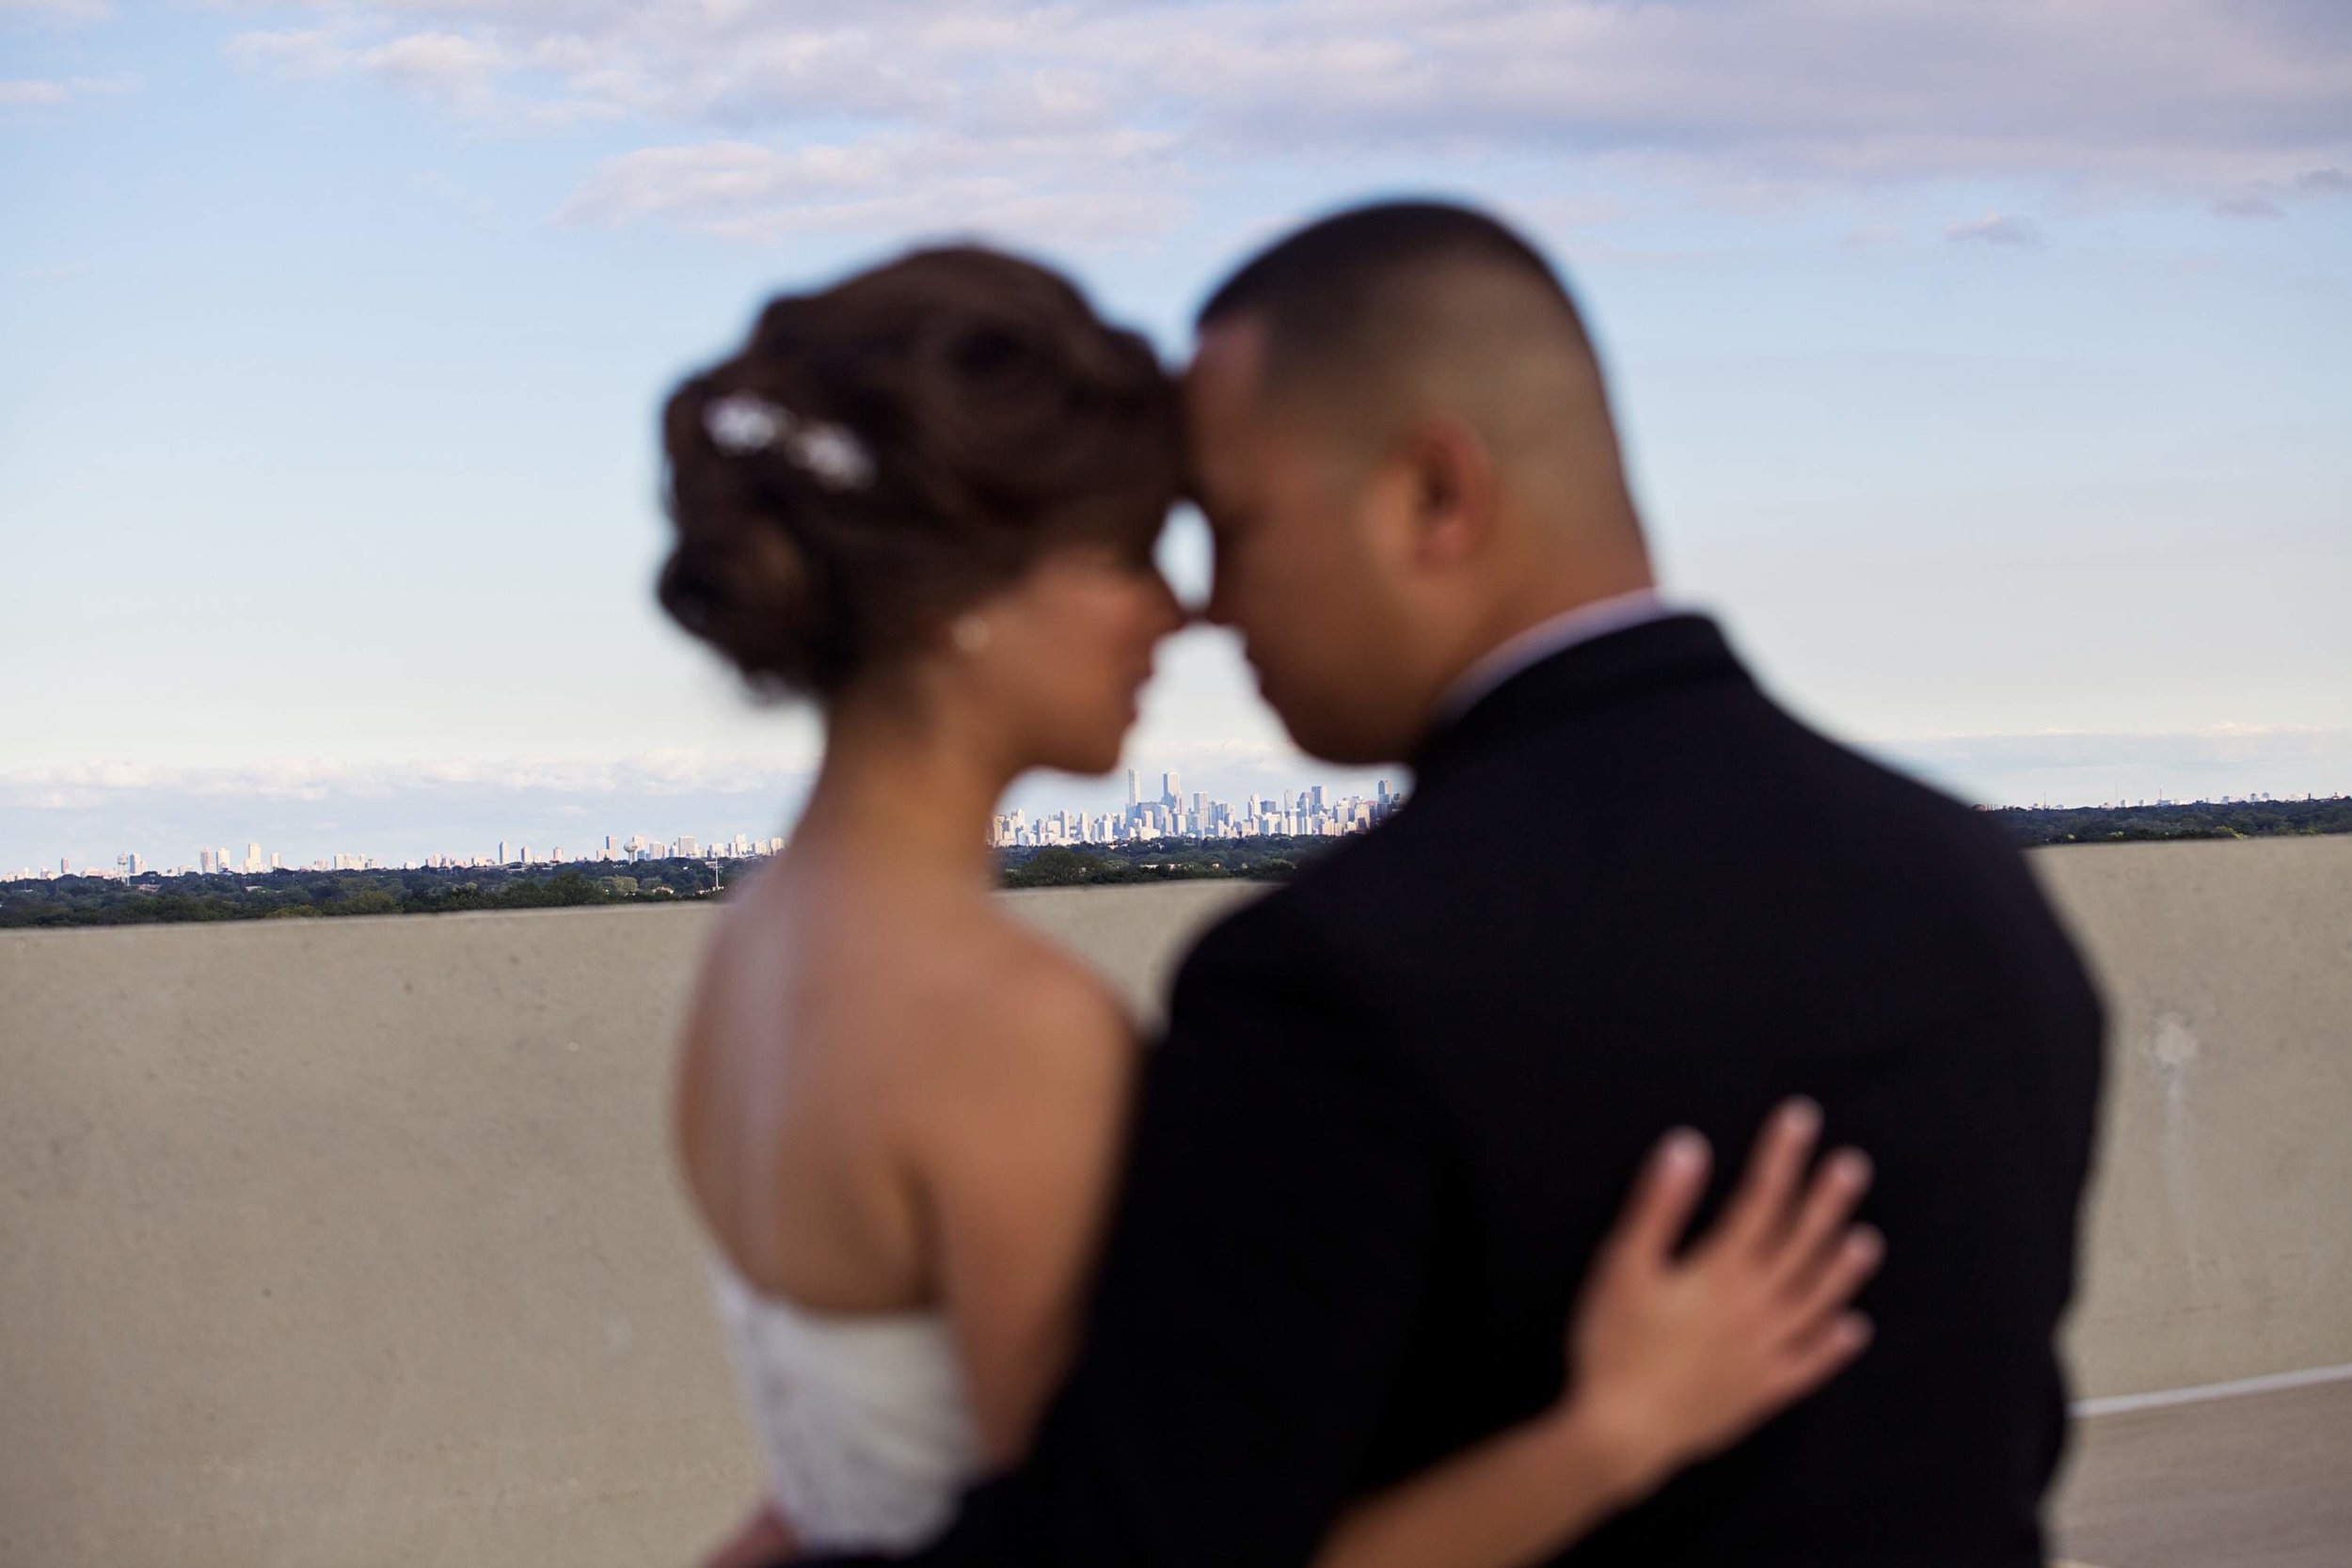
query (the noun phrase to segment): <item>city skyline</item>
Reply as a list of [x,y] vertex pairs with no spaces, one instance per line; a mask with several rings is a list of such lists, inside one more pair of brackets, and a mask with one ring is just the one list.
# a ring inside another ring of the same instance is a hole
[[[1085,802],[1038,812],[1034,827],[1020,805],[993,817],[987,842],[997,847],[1260,836],[1330,836],[1369,830],[1403,801],[1406,793],[1380,777],[1369,798],[1326,783],[1248,797],[1237,811],[1233,802],[1195,791],[1185,796],[1177,770],[1160,773],[1161,793],[1148,797],[1140,794],[1143,769],[1126,769],[1127,802],[1120,812],[1092,812]],[[435,850],[393,862],[378,854],[342,851],[288,863],[283,851],[267,851],[261,840],[246,840],[240,854],[226,844],[199,847],[193,862],[160,865],[137,849],[79,864],[68,854],[50,865],[26,865],[0,876],[0,880],[46,879],[73,875],[105,878],[257,875],[281,870],[318,872],[352,870],[496,868],[545,864],[620,863],[655,859],[740,859],[779,852],[788,840],[785,833],[755,834],[740,829],[711,836],[604,833],[596,847],[569,854],[560,841],[538,852],[523,838],[502,837],[489,852]]]
[[1032,820],[1021,807],[993,816],[988,842],[997,848],[1110,844],[1168,839],[1195,841],[1266,837],[1341,836],[1376,827],[1406,799],[1385,776],[1377,780],[1370,798],[1325,784],[1267,795],[1251,794],[1240,807],[1200,791],[1184,792],[1179,771],[1161,772],[1159,794],[1144,794],[1144,769],[1125,769],[1126,800],[1118,811],[1063,808]]
[[[1326,784],[1248,797],[1238,803],[1183,788],[1178,771],[1161,772],[1158,795],[1142,794],[1145,769],[1125,769],[1127,798],[1123,808],[1098,810],[1083,803],[1035,812],[1020,806],[993,816],[986,842],[997,848],[1104,846],[1145,842],[1342,836],[1375,828],[1408,799],[1411,792],[1379,777],[1368,796]],[[157,864],[138,849],[120,851],[109,862],[80,863],[62,855],[55,866],[26,865],[0,875],[0,882],[54,879],[72,875],[119,880],[150,876],[266,875],[276,871],[322,872],[607,864],[667,859],[742,860],[781,852],[788,833],[755,834],[739,828],[705,838],[690,832],[665,836],[605,833],[596,847],[569,853],[560,842],[540,852],[522,839],[500,839],[491,852],[433,851],[394,862],[377,855],[341,851],[296,863],[249,839],[233,865],[230,846],[200,847],[194,863]],[[2344,793],[2289,795],[2252,790],[2242,795],[2176,800],[2169,797],[2075,803],[2103,810],[2351,798]],[[2042,801],[2035,809],[2068,810],[2067,802]]]

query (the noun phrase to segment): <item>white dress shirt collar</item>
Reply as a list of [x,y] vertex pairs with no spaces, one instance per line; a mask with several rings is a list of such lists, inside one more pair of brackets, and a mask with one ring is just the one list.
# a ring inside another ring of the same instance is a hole
[[1642,588],[1583,604],[1526,628],[1483,655],[1447,689],[1436,715],[1440,725],[1454,722],[1509,678],[1571,646],[1680,612],[1677,609],[1664,602],[1654,588]]

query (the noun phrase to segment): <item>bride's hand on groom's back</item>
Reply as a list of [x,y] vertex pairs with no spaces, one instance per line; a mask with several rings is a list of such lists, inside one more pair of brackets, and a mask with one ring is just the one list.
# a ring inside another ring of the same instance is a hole
[[1809,1101],[1793,1101],[1780,1107],[1760,1134],[1743,1180],[1715,1225],[1687,1249],[1678,1246],[1707,1185],[1710,1155],[1704,1138],[1688,1130],[1670,1134],[1652,1155],[1622,1216],[1597,1256],[1569,1331],[1570,1385],[1559,1415],[1613,1449],[1642,1490],[1684,1465],[1724,1449],[1850,1363],[1868,1342],[1871,1325],[1849,1305],[1880,1262],[1883,1245],[1876,1231],[1849,1222],[1871,1177],[1867,1159],[1850,1148],[1831,1155],[1807,1178],[1820,1115]]

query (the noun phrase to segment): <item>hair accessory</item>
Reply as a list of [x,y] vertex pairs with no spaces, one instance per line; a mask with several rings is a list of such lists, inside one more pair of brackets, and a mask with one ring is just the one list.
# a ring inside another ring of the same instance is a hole
[[730,456],[774,449],[827,488],[837,491],[866,488],[872,482],[875,464],[870,451],[855,434],[841,424],[807,420],[749,391],[733,391],[706,405],[703,425],[713,444]]

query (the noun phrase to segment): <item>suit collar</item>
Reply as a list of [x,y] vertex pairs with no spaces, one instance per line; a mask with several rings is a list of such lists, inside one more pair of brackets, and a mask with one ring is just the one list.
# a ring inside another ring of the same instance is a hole
[[1495,736],[1544,720],[1607,705],[1665,688],[1724,678],[1749,679],[1714,620],[1699,614],[1677,613],[1583,641],[1529,665],[1491,688],[1465,711],[1433,728],[1411,761],[1418,781]]

